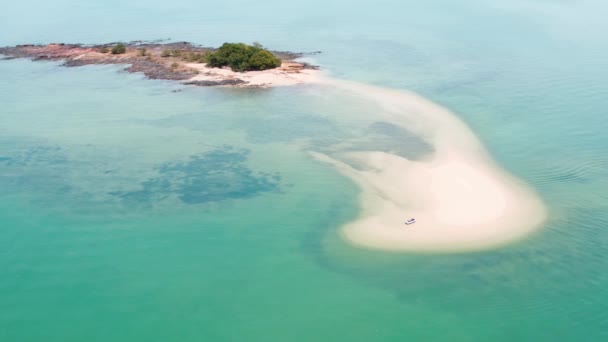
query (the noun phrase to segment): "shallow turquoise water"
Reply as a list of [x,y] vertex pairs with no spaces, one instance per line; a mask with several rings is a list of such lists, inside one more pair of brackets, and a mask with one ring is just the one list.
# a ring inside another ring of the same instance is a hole
[[375,105],[335,90],[310,87],[267,90],[186,89],[174,83],[144,80],[140,75],[123,74],[117,66],[63,68],[52,62],[0,61],[0,276],[0,340],[5,341],[168,341],[282,341],[505,340],[554,341],[605,340],[608,336],[607,243],[608,239],[608,150],[605,79],[608,75],[608,43],[603,37],[607,7],[603,2],[517,1],[499,5],[486,1],[448,2],[378,1],[368,5],[341,1],[304,3],[228,1],[213,5],[200,2],[109,1],[93,4],[62,0],[53,2],[25,1],[2,6],[0,21],[0,45],[59,41],[91,43],[120,40],[170,38],[212,45],[234,40],[259,41],[275,49],[324,52],[314,59],[335,77],[416,91],[453,110],[472,126],[499,162],[538,190],[550,208],[550,220],[542,231],[521,242],[495,251],[454,255],[390,254],[357,249],[341,241],[336,229],[357,213],[356,187],[329,168],[312,160],[306,151],[330,149],[338,142],[407,154],[425,153],[424,143],[374,119]]

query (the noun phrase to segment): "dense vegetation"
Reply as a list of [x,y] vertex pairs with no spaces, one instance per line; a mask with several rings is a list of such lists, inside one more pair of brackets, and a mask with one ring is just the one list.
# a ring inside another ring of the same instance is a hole
[[126,48],[125,44],[121,43],[119,43],[113,47],[111,51],[112,54],[123,54],[126,52]]
[[248,45],[241,43],[224,43],[218,50],[205,56],[209,67],[221,67],[228,66],[234,71],[241,71],[263,70],[275,68],[281,66],[281,60],[265,49],[260,44]]

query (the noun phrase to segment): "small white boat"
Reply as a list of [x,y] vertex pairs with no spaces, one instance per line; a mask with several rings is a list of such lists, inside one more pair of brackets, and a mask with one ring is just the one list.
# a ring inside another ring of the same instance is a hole
[[411,218],[405,221],[406,226],[407,225],[410,225],[416,223],[416,219],[415,218]]

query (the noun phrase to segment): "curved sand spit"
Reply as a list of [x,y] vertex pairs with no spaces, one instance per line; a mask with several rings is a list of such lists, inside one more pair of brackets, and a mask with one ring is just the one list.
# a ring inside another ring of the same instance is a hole
[[[363,189],[360,198],[362,210],[359,218],[343,227],[343,235],[353,243],[364,247],[400,251],[418,251],[449,252],[485,249],[498,246],[521,238],[541,226],[546,218],[546,210],[541,200],[532,189],[496,165],[472,131],[455,115],[443,108],[412,93],[341,81],[325,80],[333,85],[378,102],[383,109],[378,118],[405,128],[424,137],[436,151],[426,160],[409,160],[403,157],[382,152],[365,151],[350,153],[342,156],[365,166],[355,169],[339,160],[320,153],[312,153],[316,158],[334,165],[340,172],[354,180]],[[403,220],[414,216],[418,222],[407,227]]]

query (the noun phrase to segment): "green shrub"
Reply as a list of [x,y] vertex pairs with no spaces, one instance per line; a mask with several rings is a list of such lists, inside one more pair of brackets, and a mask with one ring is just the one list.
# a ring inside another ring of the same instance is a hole
[[165,58],[167,57],[171,57],[171,51],[166,49],[162,51],[161,56],[161,57]]
[[248,63],[249,65],[249,70],[263,70],[275,68],[280,67],[282,61],[273,55],[273,54],[266,50],[260,50],[251,56]]
[[282,63],[279,59],[267,50],[263,49],[260,44],[252,46],[241,43],[224,43],[218,50],[207,55],[205,59],[210,67],[221,67],[228,66],[234,71],[264,70],[278,67]]
[[175,62],[171,64],[171,68],[174,69],[178,68],[179,66],[179,64]]
[[113,47],[111,51],[112,54],[124,54],[126,51],[126,47],[123,43],[119,43]]
[[99,52],[102,53],[108,53],[110,50],[106,47],[101,47],[103,48],[99,49]]

